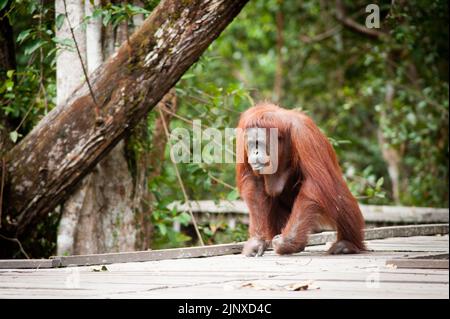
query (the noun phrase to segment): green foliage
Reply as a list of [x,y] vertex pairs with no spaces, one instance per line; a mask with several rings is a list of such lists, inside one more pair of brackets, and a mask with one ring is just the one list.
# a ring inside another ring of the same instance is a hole
[[[152,2],[145,8],[144,8],[127,3],[123,3],[117,4],[108,3],[104,6],[96,8],[93,13],[92,17],[102,17],[102,21],[104,26],[111,25],[116,28],[121,22],[128,21],[135,15],[140,14],[148,15],[155,5],[155,1]],[[86,17],[85,22],[89,20],[91,17]]]
[[8,0],[0,0],[0,10],[4,9],[8,3]]
[[[436,30],[448,24],[447,4],[443,1],[435,1],[431,6],[411,0],[405,7],[393,7],[393,12],[406,10],[408,18],[397,21],[396,13],[386,18],[390,3],[381,3],[383,23],[390,28],[388,39],[375,40],[341,27],[334,17],[335,9],[334,4],[315,1],[284,2],[272,1],[251,1],[239,16],[209,48],[176,86],[180,106],[177,114],[188,119],[200,119],[206,127],[234,127],[240,113],[257,100],[272,99],[277,57],[275,48],[277,36],[275,16],[280,9],[284,17],[282,57],[283,61],[283,94],[280,105],[301,109],[311,116],[329,137],[338,154],[343,171],[351,190],[360,202],[372,204],[393,204],[392,186],[378,138],[379,130],[386,137],[387,146],[400,152],[401,204],[410,205],[448,206],[448,78],[445,57],[448,52],[448,31]],[[212,179],[211,175],[234,186],[234,164],[178,164],[191,199],[237,199],[237,192]],[[202,225],[202,232],[208,242],[229,241],[239,237],[239,231],[231,230],[223,223]],[[159,190],[167,198],[181,200],[180,191],[171,165],[165,165],[160,179]],[[338,32],[320,41],[302,41],[302,35],[311,38],[337,27]],[[392,107],[386,104],[386,83],[393,83],[395,91]],[[364,1],[346,2],[349,15],[367,5]],[[412,65],[416,66],[418,83],[411,83],[408,72]],[[170,126],[191,128],[190,124],[174,118]],[[390,68],[385,59],[393,54],[395,66]],[[363,25],[364,17],[359,14],[357,21]],[[232,236],[223,236],[223,231],[231,232]]]
[[[82,24],[85,28],[87,22],[92,18],[101,18],[104,26],[112,26],[113,28],[117,27],[121,23],[126,21],[129,23],[134,15],[143,14],[146,18],[154,8],[159,4],[159,0],[151,0],[149,1],[144,1],[144,7],[137,6],[127,2],[123,3],[113,3],[109,2],[99,7],[95,7],[93,11],[92,16],[86,16]],[[61,25],[65,17],[61,17],[62,22],[58,20],[59,16],[56,19],[56,26]]]
[[211,245],[216,244],[235,242],[241,242],[247,240],[248,236],[248,226],[242,223],[236,223],[236,226],[232,229],[225,219],[221,219],[223,220],[212,221],[207,224],[202,225],[201,229],[206,239],[206,243]]
[[174,230],[174,223],[178,222],[182,226],[188,226],[191,220],[190,215],[185,212],[179,212],[175,209],[170,210],[166,207],[173,201],[173,197],[168,197],[161,193],[161,183],[167,183],[163,181],[163,177],[159,176],[151,180],[149,184],[150,189],[156,199],[152,204],[152,211],[151,220],[154,227],[153,248],[170,248],[184,246],[193,238],[185,234]]
[[182,232],[176,231],[174,228],[174,223],[178,222],[183,226],[188,226],[191,219],[190,215],[184,212],[180,213],[173,210],[169,210],[165,207],[162,207],[158,204],[156,209],[152,213],[152,223],[155,227],[153,241],[152,243],[153,247],[159,249],[184,246],[193,239]]
[[3,113],[13,121],[18,123],[18,128],[10,133],[10,138],[14,143],[28,132],[42,116],[54,107],[56,91],[55,66],[55,56],[56,50],[54,41],[53,20],[54,11],[50,4],[40,5],[35,1],[14,1],[3,18],[8,19],[13,26],[16,37],[16,53],[17,69],[6,71],[6,80],[0,84],[0,96],[2,96],[0,107]]
[[[336,10],[334,2],[310,0],[300,1],[258,0],[249,2],[242,12],[177,84],[178,116],[171,121],[170,128],[183,127],[192,132],[192,125],[184,120],[200,119],[203,126],[216,128],[235,127],[240,113],[259,100],[273,100],[277,66],[282,65],[282,93],[279,104],[285,107],[301,109],[313,118],[330,139],[337,152],[344,175],[352,191],[362,203],[393,204],[394,200],[387,162],[383,157],[382,147],[390,148],[399,158],[400,186],[400,204],[410,205],[448,207],[448,2],[443,0],[390,2],[380,0],[382,31],[387,35],[379,39],[370,38],[341,25],[335,18]],[[55,72],[55,55],[59,49],[74,49],[73,40],[56,38],[54,31],[64,23],[64,15],[55,16],[52,2],[19,0],[13,2],[6,15],[14,27],[16,46],[17,70],[5,70],[0,84],[1,110],[19,126],[9,134],[12,141],[17,142],[54,106],[56,93]],[[176,220],[186,229],[190,227],[190,215],[166,209],[168,204],[183,197],[166,146],[165,163],[160,176],[150,182],[149,187],[156,199],[151,218],[155,228],[154,246],[158,248],[182,246],[195,242],[195,233],[184,234],[174,231],[173,224]],[[234,200],[238,198],[234,178],[234,164],[190,164],[178,165],[190,199]],[[146,1],[143,9],[128,3],[115,2],[94,10],[93,16],[102,18],[103,24],[115,26],[139,13],[147,16],[159,1]],[[229,229],[226,220],[200,225],[205,241],[213,243],[246,239],[246,227],[239,224],[233,229]],[[349,17],[364,25],[366,0],[344,1]],[[153,145],[135,140],[130,149],[137,154]],[[150,136],[153,131],[157,112],[151,112],[148,119]],[[392,100],[387,99],[389,87],[393,88]],[[45,247],[50,247],[51,237],[47,236]],[[282,28],[277,28],[277,17],[282,20]],[[278,51],[276,45],[281,36],[283,41]],[[48,227],[54,229],[57,223],[52,220]],[[0,0],[0,10],[7,2]],[[86,17],[84,25],[92,18]]]
[[364,201],[370,199],[370,204],[379,204],[383,203],[386,193],[383,189],[384,183],[384,177],[377,178],[373,171],[373,166],[368,166],[362,171],[360,175],[355,175],[354,169],[352,170],[351,168],[346,171],[346,177],[349,187],[353,194],[358,194],[356,196],[359,201]]

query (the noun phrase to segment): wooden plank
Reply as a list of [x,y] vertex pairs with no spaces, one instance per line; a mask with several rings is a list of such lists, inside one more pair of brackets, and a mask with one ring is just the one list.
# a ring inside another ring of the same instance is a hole
[[366,222],[387,222],[408,224],[409,223],[449,223],[449,208],[416,207],[396,206],[363,205],[360,205],[360,207]]
[[[107,271],[94,272],[100,266],[30,270],[0,270],[0,298],[242,298],[412,298],[448,298],[448,269],[420,269],[394,268],[386,265],[387,259],[416,258],[431,258],[429,253],[406,252],[372,252],[356,255],[343,255],[337,256],[320,253],[303,252],[289,256],[277,256],[273,251],[269,251],[261,258],[249,258],[239,255],[223,255],[206,258],[191,258],[172,260],[163,260],[133,263],[122,263],[107,265]],[[448,247],[448,235],[441,237],[429,236],[396,238],[385,240],[389,243],[406,245],[410,243],[422,242],[428,246]],[[287,291],[275,287],[310,281],[320,288],[303,291]],[[264,286],[264,282],[276,290],[262,290],[242,286],[249,282],[256,282],[258,287]]]
[[[59,256],[61,266],[86,265],[93,265],[132,262],[172,259],[202,257],[224,255],[241,253],[244,243],[237,243],[235,244],[230,244],[214,245],[202,247],[195,247],[149,251],[101,254],[72,256]],[[366,230],[366,238],[375,239],[388,237],[405,236],[426,235],[448,233],[448,225],[435,224],[433,225],[401,226],[384,227]],[[336,232],[326,232],[318,234],[313,234],[309,236],[308,245],[321,245],[335,240],[336,236]]]
[[386,238],[393,237],[404,237],[421,236],[425,236],[441,234],[448,234],[449,230],[449,224],[430,224],[428,225],[415,225],[383,227],[370,229],[365,229],[365,240],[369,240]]
[[[388,238],[393,237],[400,237],[423,236],[435,235],[440,234],[448,234],[449,230],[449,224],[427,224],[425,225],[417,225],[395,226],[381,227],[369,229],[365,229],[364,233],[365,237],[365,240],[371,240]],[[324,244],[328,242],[334,242],[336,239],[336,232],[321,232],[323,233],[313,234],[309,236],[308,245],[320,245]]]
[[448,251],[444,254],[429,254],[409,257],[405,258],[401,258],[389,259],[386,261],[386,265],[392,264],[398,267],[396,268],[405,268],[428,269],[449,269],[449,256]]
[[[370,223],[381,222],[404,223],[449,223],[449,208],[418,207],[396,206],[364,205],[360,204],[360,208],[366,221]],[[248,215],[248,209],[245,203],[241,200],[230,201],[224,200],[217,201],[209,200],[204,200],[200,201],[190,201],[188,204],[177,201],[168,205],[169,209],[177,208],[180,211],[187,211],[190,205],[193,212],[201,215],[205,213],[214,214],[229,214]]]
[[28,269],[33,268],[31,269],[53,268],[59,266],[59,259],[52,259],[54,260],[48,259],[12,259],[8,260],[0,260],[0,269]]
[[[377,269],[369,270],[352,267],[346,273],[335,273],[319,271],[315,273],[306,274],[302,271],[296,274],[277,276],[270,278],[264,276],[259,277],[249,269],[246,278],[234,276],[228,277],[215,273],[203,272],[200,278],[194,278],[188,274],[181,278],[174,278],[167,274],[161,274],[144,272],[131,277],[128,273],[121,272],[89,273],[81,272],[79,283],[76,287],[66,286],[64,277],[60,277],[59,281],[52,278],[41,278],[41,281],[32,281],[28,278],[19,277],[9,282],[1,281],[0,288],[0,297],[11,294],[11,290],[22,291],[21,297],[37,294],[58,294],[75,297],[79,294],[84,297],[94,294],[137,294],[146,293],[150,290],[155,290],[156,293],[165,291],[169,296],[176,287],[191,292],[185,295],[193,297],[197,287],[202,286],[217,287],[208,291],[219,296],[230,283],[263,281],[268,283],[285,284],[313,280],[323,291],[325,287],[341,290],[359,287],[359,291],[375,290],[371,287],[367,287],[368,275],[376,273]],[[443,284],[448,284],[448,271],[445,275],[430,279],[426,274],[417,275],[406,275],[395,273],[380,273],[379,279],[380,285],[379,289],[383,290],[387,287],[398,288],[403,287],[403,291],[396,290],[396,293],[405,295],[415,289],[419,293],[426,293],[421,289],[417,288],[418,285],[430,287],[439,287]],[[258,291],[252,289],[232,289],[236,291],[251,294]],[[284,292],[273,290],[274,297]],[[60,275],[68,275],[62,271],[58,271]],[[348,258],[348,264],[352,264],[351,258]],[[333,291],[335,295],[339,295],[337,291]],[[274,275],[277,269],[273,269]],[[331,291],[324,291],[325,294]],[[406,284],[408,288],[406,293]]]
[[[241,253],[244,243],[233,243],[231,244],[213,245],[209,246],[143,251],[116,253],[86,255],[66,256],[58,256],[48,260],[10,260],[0,261],[0,269],[29,268],[49,268],[56,267],[98,265],[116,263],[137,262],[170,259],[176,259],[215,256],[235,254]],[[433,224],[429,225],[397,226],[374,228],[365,230],[365,239],[368,240],[396,237],[422,236],[448,233],[448,224]],[[325,232],[317,234],[313,234],[309,236],[308,246],[320,245],[335,241],[336,237],[336,232]]]
[[183,203],[179,201],[175,201],[169,204],[167,208],[171,210],[175,208],[179,211],[188,211],[189,205],[194,213],[209,213],[213,214],[232,213],[248,215],[248,209],[244,201],[240,200],[231,201],[225,200],[214,201],[212,200],[201,200],[199,201],[190,201],[187,203]]
[[384,284],[379,288],[368,289],[364,284],[358,283],[348,283],[344,284],[324,281],[317,284],[321,289],[301,291],[277,291],[248,289],[230,289],[223,284],[180,287],[169,287],[165,289],[133,290],[126,292],[122,291],[118,292],[106,292],[100,289],[87,291],[81,290],[55,290],[55,291],[43,289],[39,290],[17,289],[6,290],[1,292],[2,298],[93,298],[118,298],[123,299],[127,298],[184,299],[210,299],[214,298],[221,299],[275,299],[279,298],[288,299],[329,298],[372,298],[380,298],[384,299],[391,298],[400,299],[409,298],[429,299],[427,298],[440,299],[448,299],[449,294],[448,289],[448,284],[426,284],[422,285],[402,284]]
[[449,254],[447,250],[447,253],[441,254],[434,254],[436,253],[423,255],[408,257],[411,259],[431,259],[448,260],[449,258]]
[[226,244],[201,247],[194,247],[158,250],[117,253],[98,254],[88,255],[66,256],[61,256],[57,257],[60,261],[60,266],[87,265],[95,265],[130,262],[152,261],[168,259],[175,259],[201,257],[206,257],[240,253],[243,247],[243,243],[235,243],[231,244]]
[[424,259],[410,259],[404,258],[406,259],[391,259],[386,261],[387,265],[391,264],[396,266],[398,268],[408,268],[429,269],[448,269],[449,267],[449,261],[447,260]]
[[108,294],[100,296],[103,298],[166,298],[182,299],[191,298],[209,299],[213,298],[224,299],[279,299],[277,298],[290,299],[325,298],[351,298],[355,299],[366,298],[379,298],[383,299],[390,298],[415,298],[426,299],[430,298],[437,299],[447,299],[449,295],[448,288],[448,284],[421,284],[381,283],[379,287],[375,288],[367,287],[366,282],[352,282],[340,283],[334,282],[323,281],[314,283],[321,289],[316,289],[301,291],[289,291],[261,290],[248,288],[234,289],[228,283],[200,285],[185,287],[170,287],[166,289],[144,291],[126,294]]

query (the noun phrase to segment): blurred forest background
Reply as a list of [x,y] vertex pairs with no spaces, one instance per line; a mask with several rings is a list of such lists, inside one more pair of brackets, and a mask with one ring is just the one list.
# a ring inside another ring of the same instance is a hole
[[[314,0],[294,1],[272,0],[254,0],[249,2],[238,17],[208,49],[198,62],[190,68],[166,99],[165,121],[170,121],[170,128],[183,127],[192,130],[192,120],[200,119],[204,127],[224,128],[236,126],[239,114],[257,101],[270,100],[288,108],[298,108],[308,113],[331,140],[338,154],[343,171],[353,193],[361,203],[394,205],[448,207],[448,110],[449,88],[448,55],[448,2],[444,0],[378,1],[336,1]],[[71,34],[62,37],[57,34],[66,21],[64,15],[55,12],[55,1],[0,0],[0,134],[1,156],[29,132],[43,116],[57,104],[57,58],[64,51],[76,52]],[[138,202],[118,203],[113,191],[115,207],[131,208],[136,240],[132,243],[136,249],[175,247],[192,244],[196,237],[173,229],[174,220],[188,226],[190,214],[167,209],[167,204],[177,200],[184,200],[169,153],[159,111],[154,109],[119,150],[127,164],[123,169],[129,173],[130,197],[139,195]],[[107,58],[105,46],[119,46],[160,1],[100,1],[91,1],[90,15],[85,12],[75,30],[85,30],[92,20],[101,21],[102,36],[110,34],[112,45],[103,40],[103,57]],[[200,164],[191,163],[177,165],[190,200],[214,199],[238,200],[234,177],[234,164]],[[30,256],[48,256],[56,253],[58,226],[70,204],[65,204],[47,217],[21,245]],[[238,225],[232,229],[224,222],[218,223],[201,223],[200,228],[205,243],[218,243],[246,239],[246,226]],[[112,243],[107,247],[92,249],[71,247],[66,253],[115,251],[123,249],[117,241],[123,230],[118,231],[122,212],[115,212],[113,218],[109,215]],[[363,26],[367,15],[365,8],[370,3],[377,3],[380,8],[381,29],[368,29]],[[92,194],[108,182],[106,175],[93,184],[100,185]],[[145,187],[138,192],[136,179]],[[127,181],[126,173],[117,183]],[[100,208],[90,205],[93,213]],[[93,233],[106,230],[87,229]]]

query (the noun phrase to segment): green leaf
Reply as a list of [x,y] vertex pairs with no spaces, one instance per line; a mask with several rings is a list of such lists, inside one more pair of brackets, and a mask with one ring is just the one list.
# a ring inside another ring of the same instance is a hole
[[110,21],[112,17],[111,13],[108,11],[105,15],[103,19],[103,25],[106,26],[107,26]]
[[18,133],[17,131],[13,131],[9,133],[10,137],[10,139],[14,142],[12,143],[16,143],[16,142],[18,138]]
[[376,189],[380,189],[382,186],[384,182],[384,178],[382,176],[381,179],[380,177],[376,183]]
[[14,82],[13,81],[8,79],[8,80],[5,81],[5,86],[7,91],[12,91],[14,86]]
[[165,236],[167,233],[167,226],[164,224],[158,224],[157,226],[162,236]]
[[143,14],[147,14],[151,11],[149,11],[144,8],[130,4],[126,4],[128,5],[125,7],[127,12],[128,12],[132,15]]
[[193,239],[189,236],[182,233],[176,233],[175,236],[176,241],[180,243],[186,242],[191,240]]
[[42,46],[45,42],[46,41],[40,40],[36,40],[30,45],[25,48],[24,53],[26,55],[30,55]]
[[239,194],[237,190],[235,189],[236,190],[232,190],[229,194],[228,192],[227,199],[227,200],[231,201],[236,200],[239,198]]
[[208,227],[204,227],[203,229],[203,233],[207,235],[208,236],[212,236],[213,234],[212,230]]
[[187,226],[189,223],[191,219],[191,217],[188,213],[184,212],[181,213],[181,214],[177,216],[178,221],[184,226]]
[[187,73],[182,76],[182,80],[188,80],[186,79],[194,78],[196,75],[192,73]]
[[6,6],[8,2],[8,0],[0,0],[0,10],[4,9]]
[[16,70],[8,70],[6,74],[7,76],[7,78],[11,79],[12,78],[15,71]]
[[93,12],[92,13],[91,19],[92,18],[98,18],[102,16],[103,12],[104,11],[100,8],[95,8]]
[[70,51],[74,51],[75,47],[75,43],[74,43],[73,39],[69,38],[62,38],[54,37],[53,36],[52,41],[57,44],[59,49],[62,49]]
[[62,26],[64,22],[65,16],[64,14],[60,13],[56,18],[55,23],[57,30],[61,29]]
[[17,37],[17,41],[19,44],[23,42],[24,40],[28,38],[32,31],[32,29],[29,29],[25,30],[19,33],[19,35]]

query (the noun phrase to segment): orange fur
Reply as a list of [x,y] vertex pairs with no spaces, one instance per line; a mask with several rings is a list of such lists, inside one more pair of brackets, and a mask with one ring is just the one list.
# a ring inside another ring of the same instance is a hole
[[[279,171],[272,176],[262,176],[254,173],[247,161],[247,155],[244,150],[244,163],[237,163],[236,175],[237,183],[241,196],[248,205],[250,212],[250,227],[249,232],[251,237],[269,241],[276,235],[281,233],[281,237],[273,240],[274,249],[280,254],[291,253],[303,250],[307,242],[307,236],[318,223],[326,223],[337,229],[338,235],[337,243],[341,242],[339,251],[331,249],[330,253],[354,253],[364,250],[363,237],[364,220],[356,200],[352,195],[343,178],[334,149],[326,137],[309,117],[303,113],[295,110],[288,110],[269,103],[260,103],[244,112],[241,116],[238,127],[243,129],[255,127],[264,128],[277,128],[283,142],[280,149],[281,153]],[[282,193],[273,192],[270,185],[276,184],[276,179],[282,180],[284,187]],[[239,143],[243,144],[244,135],[238,134]],[[348,249],[342,249],[345,245]]]

